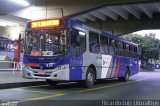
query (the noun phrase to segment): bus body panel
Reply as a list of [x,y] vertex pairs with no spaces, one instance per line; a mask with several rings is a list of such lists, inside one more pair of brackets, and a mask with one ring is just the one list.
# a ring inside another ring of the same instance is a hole
[[83,55],[77,57],[73,57],[73,55],[70,60],[70,80],[73,81],[78,80],[82,80],[82,64],[84,60],[83,59]]
[[[81,67],[79,67],[83,69],[82,78],[82,80],[85,80],[86,76],[86,74],[87,70],[90,65],[94,65],[96,69],[96,79],[114,78],[123,77],[125,76],[126,68],[129,67],[130,72],[130,76],[138,73],[138,65],[137,63],[139,59],[137,58],[138,59],[127,57],[113,55],[109,55],[97,54],[89,52],[89,35],[87,32],[87,39],[86,37],[87,43],[87,50],[85,51],[88,51],[83,54],[83,66]],[[75,24],[72,24],[74,28],[75,26],[81,30],[85,29],[87,27],[80,24],[79,25]],[[119,40],[118,38],[109,34],[102,32],[102,33],[104,36],[118,40]],[[94,30],[91,27],[92,31],[98,32],[100,31]],[[87,26],[88,30],[87,29],[88,33],[90,31],[88,27]],[[127,43],[131,44],[133,43],[129,43],[131,42],[126,41]],[[120,39],[120,41],[124,41],[126,40]],[[116,51],[114,50],[113,50],[114,52]],[[80,74],[81,76],[81,73]]]
[[[70,80],[72,81],[76,81],[83,80],[84,76],[83,74],[85,69],[84,66],[85,68],[84,61],[87,59],[84,59],[84,55],[87,51],[87,47],[86,47],[86,51],[84,53],[77,56],[71,55],[75,53],[77,49],[72,47],[71,42],[72,44],[72,38],[70,41],[70,52],[71,56],[70,63]],[[84,29],[82,24],[78,24],[72,20],[71,20],[69,21],[68,22],[68,28],[70,28],[70,39],[72,36],[72,30],[75,29],[82,31],[86,33],[86,40],[87,38],[88,33],[87,33],[86,29]],[[86,46],[87,46],[88,42],[86,42]]]
[[[49,58],[47,57],[49,59],[47,59],[43,57],[36,57],[24,56],[24,61],[25,67],[23,67],[22,74],[23,77],[26,78],[36,78],[45,79],[62,80],[68,80],[69,82],[70,78],[70,71],[69,66],[70,68],[69,64],[70,60],[70,56],[68,53],[68,55],[60,57]],[[39,72],[45,73],[47,75],[40,74]],[[31,66],[33,67],[28,67],[28,65]]]
[[100,63],[101,65],[101,60],[102,58],[100,54],[96,54],[87,52],[83,54],[83,58],[84,62],[83,60],[83,65],[85,68],[84,72],[83,73],[83,79],[87,78],[86,77],[86,74],[88,67],[92,65],[95,66],[96,70],[96,74],[98,79],[101,75],[101,67]]
[[[126,68],[129,67],[130,72],[130,76],[138,73],[138,65],[137,63],[138,59],[132,59],[124,57],[115,56],[107,55],[99,55],[91,53],[85,53],[84,56],[84,61],[83,66],[88,68],[90,65],[94,65],[96,68],[96,79],[114,78],[123,77],[125,76]],[[85,70],[83,70],[83,78],[81,79],[85,79],[87,69]]]

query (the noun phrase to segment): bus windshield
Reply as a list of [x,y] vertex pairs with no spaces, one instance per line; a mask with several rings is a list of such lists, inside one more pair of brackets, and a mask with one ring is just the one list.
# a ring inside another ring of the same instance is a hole
[[46,29],[44,30],[30,30],[26,31],[25,40],[25,45],[26,45],[24,49],[25,52],[23,52],[27,55],[34,56],[54,56],[66,54],[68,49],[68,43],[67,38],[68,40],[66,30],[62,29],[64,30],[56,29]]

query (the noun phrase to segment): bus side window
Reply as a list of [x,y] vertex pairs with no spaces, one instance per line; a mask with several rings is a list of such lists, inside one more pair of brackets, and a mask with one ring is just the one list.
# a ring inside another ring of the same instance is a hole
[[123,43],[123,50],[126,50],[126,45],[127,44]]
[[134,54],[132,51],[132,45],[129,45],[129,57],[135,57],[133,56]]
[[118,42],[118,45],[117,45],[119,49],[123,49],[123,43],[122,42]]
[[115,53],[114,49],[115,45],[115,40],[109,38],[109,53],[110,55],[114,55]]
[[118,50],[118,54],[119,56],[123,56],[123,43],[119,41],[117,44]]
[[100,51],[100,46],[99,42],[100,44],[99,39],[99,34],[94,32],[89,32],[89,48],[90,52],[95,53],[97,53],[97,55]]
[[130,45],[126,44],[126,50],[129,51],[129,46]]
[[102,35],[100,36],[101,48],[101,53],[104,54],[109,54],[108,45],[108,38]]
[[82,31],[75,29],[73,29],[72,34],[72,43],[71,43],[73,48],[71,49],[73,49],[72,52],[73,55],[77,56],[85,52],[86,48],[86,33]]
[[76,30],[78,29],[73,29],[72,34],[72,47],[73,47],[76,48],[74,47],[86,48],[86,33],[82,31]]
[[138,54],[138,49],[135,45],[134,48],[135,57],[139,57],[138,56],[139,52]]
[[126,51],[125,55],[126,57],[130,57],[129,46],[127,43],[125,46],[126,47]]
[[111,40],[111,45],[112,47],[116,47],[116,41],[115,40]]
[[137,47],[134,46],[134,52],[137,53]]
[[131,53],[132,50],[131,45],[129,45],[129,50]]

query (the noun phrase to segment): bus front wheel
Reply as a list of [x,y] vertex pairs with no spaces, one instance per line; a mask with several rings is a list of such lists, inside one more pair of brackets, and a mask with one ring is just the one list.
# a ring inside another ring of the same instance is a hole
[[49,79],[46,79],[47,84],[55,86],[53,85],[57,85],[58,82],[57,81],[53,81]]
[[93,69],[94,68],[91,68],[89,67],[86,74],[85,86],[88,88],[93,87],[95,82],[95,73]]

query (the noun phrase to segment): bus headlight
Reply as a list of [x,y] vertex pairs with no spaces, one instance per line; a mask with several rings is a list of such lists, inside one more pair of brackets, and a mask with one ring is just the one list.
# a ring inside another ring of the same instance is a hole
[[27,68],[27,67],[24,63],[22,66],[23,68]]
[[22,67],[23,68],[30,70],[32,68],[28,66],[23,64]]
[[68,63],[67,65],[61,65],[57,67],[59,71],[60,70],[69,68],[69,67]]

